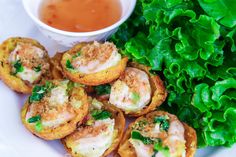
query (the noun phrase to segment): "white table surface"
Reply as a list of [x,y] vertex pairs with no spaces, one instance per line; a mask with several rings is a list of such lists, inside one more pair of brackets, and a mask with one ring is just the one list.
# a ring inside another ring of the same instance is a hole
[[[67,156],[67,155],[59,141],[44,141],[32,135],[25,129],[21,123],[20,118],[20,110],[25,99],[25,96],[20,95],[13,92],[0,81],[0,108],[1,106],[0,115],[0,157],[63,157]],[[33,38],[37,40],[46,47],[50,54],[52,54],[58,51],[63,51],[68,49],[64,47],[59,45],[53,41],[48,39],[41,34],[35,26],[24,10],[22,5],[21,0],[0,0],[0,43],[9,37],[19,36],[24,37],[29,37]],[[199,149],[197,152],[196,157],[236,157],[236,146],[235,146],[231,148],[220,148],[212,147],[203,149]]]

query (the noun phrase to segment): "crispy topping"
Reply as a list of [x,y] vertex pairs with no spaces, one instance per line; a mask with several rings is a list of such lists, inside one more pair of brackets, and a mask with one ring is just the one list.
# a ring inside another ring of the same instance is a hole
[[117,48],[116,47],[113,43],[106,42],[103,44],[97,43],[99,42],[95,42],[91,44],[89,44],[87,45],[82,48],[81,51],[75,53],[76,57],[74,57],[75,59],[73,63],[77,62],[79,59],[81,67],[82,66],[86,66],[91,62],[96,60],[97,61],[101,64],[107,61],[111,56],[114,51],[117,52],[118,52]]
[[115,45],[112,43],[107,42],[103,44],[97,43],[99,42],[93,42],[95,43],[86,46],[81,49],[81,52],[85,59],[89,61],[94,60],[98,60],[102,63],[106,61],[108,59],[109,59],[113,51],[118,51]]
[[70,65],[67,59],[66,64],[67,70],[73,70],[73,72],[78,72],[88,74],[95,73],[109,68],[114,66],[118,64],[118,63],[121,59],[121,55],[118,52],[118,50],[114,44],[112,43],[107,42],[103,43],[99,43],[95,41],[96,42],[84,45],[81,49],[75,48],[71,50],[71,51],[69,60],[71,64]]
[[134,130],[140,131],[142,134],[142,135],[152,138],[159,138],[163,139],[167,137],[167,133],[165,132],[159,132],[158,135],[155,131],[154,133],[153,130],[155,127],[155,125],[152,120],[148,119],[135,123],[135,125],[131,128]]
[[17,43],[17,44],[16,48],[12,51],[9,57],[9,62],[11,63],[12,67],[12,73],[15,74],[18,72],[24,72],[24,69],[32,70],[38,73],[40,72],[45,73],[48,71],[49,67],[49,62],[48,64],[46,59],[45,61],[45,57],[46,53],[45,50],[39,48],[28,43]]
[[[143,119],[137,122],[132,126],[131,139],[142,141],[143,145],[148,145],[148,147],[153,147],[153,153],[154,155],[160,152],[163,154],[171,154],[171,156],[178,156],[183,153],[184,150],[185,152],[185,148],[184,129],[182,124],[175,116],[161,115],[153,115],[151,116]],[[168,122],[168,126],[167,128],[167,124]],[[156,130],[154,129],[158,129],[158,131]]]
[[148,75],[145,72],[135,68],[127,67],[129,68],[126,68],[125,72],[120,76],[120,80],[125,82],[129,87],[131,89],[136,93],[139,93],[140,89],[140,87],[145,87],[149,85],[149,82],[145,80],[143,80],[142,76],[144,75]]
[[108,128],[107,124],[102,123],[101,125],[95,126],[86,126],[80,127],[76,133],[72,135],[72,138],[75,139],[79,139],[83,137],[87,137],[88,135],[95,136],[99,135],[100,133],[105,132]]
[[24,66],[29,68],[32,69],[39,66],[39,65],[43,65],[45,64],[45,60],[43,60],[44,54],[45,56],[45,51],[37,47],[33,46],[30,44],[22,43],[18,43],[16,49],[16,55],[18,55],[23,65]]
[[142,109],[143,108],[147,105],[148,105],[151,99],[151,86],[150,84],[148,75],[143,71],[136,68],[128,67],[125,71],[120,77],[119,79],[112,84],[110,96],[109,101],[111,103],[127,112],[135,112]]
[[167,115],[165,116],[158,116],[154,118],[154,123],[156,123],[160,124],[160,127],[161,131],[168,131],[169,127],[169,119],[168,121],[169,117]]
[[93,110],[91,113],[92,117],[96,120],[101,120],[106,119],[111,117],[112,115],[109,111],[103,110]]
[[[32,117],[36,115],[40,115],[44,125],[45,122],[53,121],[56,123],[56,122],[64,120],[64,116],[66,119],[70,119],[77,115],[77,108],[76,108],[71,104],[71,100],[68,99],[67,90],[67,85],[70,84],[64,81],[64,82],[57,83],[56,81],[52,83],[47,83],[43,86],[35,86],[41,88],[37,89],[39,88],[33,90],[33,95],[31,95],[30,100],[31,103],[28,112],[30,115]],[[59,118],[60,120],[57,119]]]
[[39,115],[37,115],[28,119],[28,123],[34,123],[41,120],[41,116]]

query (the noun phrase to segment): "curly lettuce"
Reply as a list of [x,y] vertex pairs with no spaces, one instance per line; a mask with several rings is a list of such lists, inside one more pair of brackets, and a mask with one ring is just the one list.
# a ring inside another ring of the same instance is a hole
[[[152,68],[151,72],[158,73],[164,76],[166,86],[169,92],[167,100],[162,108],[178,116],[181,120],[186,122],[195,128],[198,134],[198,143],[199,147],[210,146],[230,146],[236,142],[236,112],[236,48],[235,44],[236,38],[236,34],[235,19],[225,14],[223,16],[223,11],[215,8],[217,2],[213,1],[203,6],[203,2],[207,2],[207,0],[198,1],[190,0],[139,0],[137,4],[135,11],[129,20],[120,27],[117,33],[110,39],[122,49],[122,53],[131,59],[143,64],[150,66]],[[210,8],[214,8],[214,14],[207,13]],[[219,1],[228,5],[224,7],[229,7],[227,0]],[[235,10],[230,9],[228,13],[233,15]],[[236,3],[231,3],[231,8],[235,8]]]
[[221,24],[227,27],[233,28],[232,27],[236,26],[236,8],[235,1],[233,0],[198,0],[199,3],[203,9],[207,14],[211,16],[215,19]]

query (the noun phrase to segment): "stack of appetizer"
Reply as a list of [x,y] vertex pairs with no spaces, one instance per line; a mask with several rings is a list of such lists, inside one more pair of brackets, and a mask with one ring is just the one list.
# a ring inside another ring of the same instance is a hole
[[[107,156],[111,154],[124,157],[193,157],[196,150],[196,132],[186,124],[179,121],[176,116],[163,111],[159,111],[158,108],[165,100],[167,96],[167,92],[160,77],[149,72],[150,68],[133,62],[129,62],[127,57],[123,57],[113,43],[106,42],[104,43],[95,42],[78,44],[71,49],[63,53],[57,53],[54,57],[50,59],[45,48],[36,41],[31,39],[21,38],[10,38],[1,44],[0,49],[0,77],[9,87],[17,92],[27,94],[31,94],[22,109],[21,114],[21,118],[24,125],[30,132],[37,136],[46,140],[50,140],[61,139],[62,143],[67,151],[74,157],[94,157]],[[125,131],[125,116],[134,117],[138,117]]]

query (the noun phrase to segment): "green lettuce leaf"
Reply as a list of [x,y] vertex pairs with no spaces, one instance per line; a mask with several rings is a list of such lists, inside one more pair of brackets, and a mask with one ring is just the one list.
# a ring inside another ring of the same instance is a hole
[[227,27],[233,28],[236,24],[236,4],[234,0],[198,0],[203,10],[209,15],[216,19],[221,24]]
[[[202,4],[202,1],[186,0],[139,0],[137,4],[135,11],[129,20],[121,26],[116,34],[112,37],[112,41],[117,44],[122,49],[122,53],[133,60],[146,65],[151,66],[153,73],[163,74],[168,94],[167,102],[160,107],[171,113],[175,114],[182,120],[195,128],[198,135],[198,143],[199,147],[210,146],[218,146],[220,145],[229,146],[236,142],[236,127],[233,121],[236,117],[234,113],[236,109],[235,99],[236,59],[235,53],[236,49],[235,43],[236,39],[236,27],[228,27],[234,25],[235,19],[227,15],[223,15],[223,11],[216,8],[216,3],[227,4],[224,8],[229,6],[229,0],[221,0],[217,2],[213,0],[207,4],[208,8],[213,8],[215,13],[211,15]],[[228,14],[235,13],[230,7]],[[219,19],[214,15],[221,16]],[[224,132],[227,128],[227,133]]]

